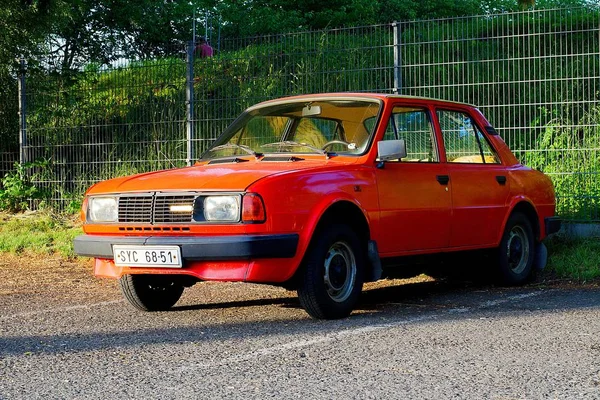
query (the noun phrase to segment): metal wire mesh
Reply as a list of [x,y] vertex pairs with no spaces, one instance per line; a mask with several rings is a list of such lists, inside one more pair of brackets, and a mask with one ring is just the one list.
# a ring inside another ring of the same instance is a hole
[[[8,173],[14,170],[14,166],[19,160],[19,152],[0,152],[0,178],[4,177]],[[0,188],[2,188],[2,184],[0,180]]]
[[306,93],[349,91],[364,92],[370,91],[389,92],[393,91],[393,61],[391,49],[391,27],[387,25],[294,33],[237,39],[226,39],[221,42],[218,57],[197,60],[194,66],[196,78],[194,88],[196,101],[194,113],[197,117],[196,154],[201,154],[223,129],[245,108],[260,101],[283,96]]
[[42,82],[33,82],[26,86],[29,103],[26,161],[43,159],[50,160],[49,167],[37,181],[40,186],[53,192],[53,202],[63,202],[67,193],[80,193],[93,183],[103,179],[133,173],[180,166],[185,158],[185,144],[181,135],[185,120],[185,97],[180,92],[185,89],[185,64],[180,58],[153,60],[102,69],[98,68],[83,71],[75,76],[49,76]]
[[562,9],[402,23],[402,93],[416,95],[436,97],[476,104],[488,118],[523,163],[542,169],[551,176],[557,189],[557,209],[566,218],[576,220],[600,220],[600,109],[600,15],[587,13],[577,9]]
[[187,157],[197,158],[227,125],[246,107],[259,101],[286,95],[332,91],[383,92],[435,97],[477,104],[522,161],[549,174],[556,184],[559,214],[574,220],[600,220],[600,188],[598,167],[600,155],[600,16],[575,9],[565,9],[407,22],[372,26],[223,40],[213,46],[217,49],[213,57],[186,59],[186,47],[172,50],[170,57],[132,62],[126,60],[109,67],[88,66],[72,75],[40,74],[30,71],[27,77],[27,132],[24,151],[27,160],[47,159],[49,168],[36,175],[37,184],[52,191],[52,202],[60,206],[93,183],[110,177],[185,165]]

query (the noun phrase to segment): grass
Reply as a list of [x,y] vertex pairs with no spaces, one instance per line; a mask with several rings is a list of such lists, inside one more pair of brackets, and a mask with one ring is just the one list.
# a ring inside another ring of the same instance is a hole
[[[72,245],[74,237],[82,233],[81,223],[78,215],[58,214],[46,211],[37,211],[17,214],[0,213],[0,253],[20,254],[24,252],[38,254],[58,254],[70,259],[79,258],[74,254]],[[580,283],[600,281],[600,238],[570,238],[555,235],[545,241],[548,248],[549,257],[547,266],[542,276],[569,280]]]
[[561,278],[571,279],[578,282],[588,282],[600,279],[600,238],[568,238],[560,236],[554,236],[545,242],[548,248],[549,256],[548,263],[546,269],[548,273],[552,273]]
[[16,214],[0,213],[0,252],[19,254],[26,251],[41,254],[59,254],[67,258],[76,258],[72,244],[74,237],[82,233],[81,224],[77,216],[52,213],[47,211],[37,211]]

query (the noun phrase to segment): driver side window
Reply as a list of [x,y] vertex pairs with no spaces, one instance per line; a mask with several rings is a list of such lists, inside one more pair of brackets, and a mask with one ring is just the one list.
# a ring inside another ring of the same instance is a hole
[[407,153],[407,157],[401,159],[402,162],[439,162],[438,152],[435,143],[434,132],[429,114],[426,110],[417,108],[407,107],[394,107],[387,126],[384,136],[384,140],[404,139]]

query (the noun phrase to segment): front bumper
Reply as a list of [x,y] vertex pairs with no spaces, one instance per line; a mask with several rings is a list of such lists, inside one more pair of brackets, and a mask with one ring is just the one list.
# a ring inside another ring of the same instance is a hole
[[181,254],[184,260],[206,261],[229,260],[246,260],[262,258],[291,258],[295,256],[299,238],[299,234],[279,234],[277,235],[244,235],[203,237],[189,236],[117,236],[83,235],[77,236],[74,240],[74,250],[77,255],[106,259],[113,259],[113,245],[175,245],[181,247]]

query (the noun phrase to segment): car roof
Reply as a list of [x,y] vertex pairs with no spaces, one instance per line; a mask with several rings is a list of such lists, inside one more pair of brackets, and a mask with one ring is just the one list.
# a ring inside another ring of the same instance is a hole
[[476,108],[476,106],[472,104],[430,97],[405,95],[373,92],[326,92],[322,93],[317,93],[287,96],[277,98],[261,102],[250,107],[248,110],[259,108],[269,105],[281,104],[292,101],[294,102],[298,101],[309,100],[318,101],[316,100],[345,99],[362,100],[369,99],[377,100],[392,99],[398,99],[415,100],[428,101],[446,104],[452,104]]

